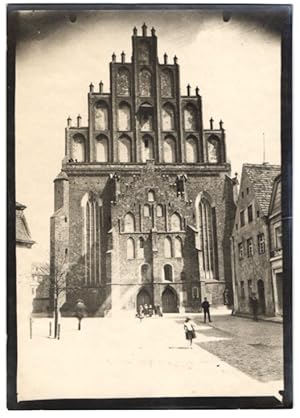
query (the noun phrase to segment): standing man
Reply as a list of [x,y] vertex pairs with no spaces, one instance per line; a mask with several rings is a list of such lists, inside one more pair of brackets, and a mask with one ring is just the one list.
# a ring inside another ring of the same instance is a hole
[[258,314],[258,300],[255,294],[253,294],[251,298],[250,296],[250,304],[252,305],[253,319],[255,321],[259,320],[258,319],[257,312]]
[[213,322],[211,321],[210,312],[210,306],[209,302],[208,302],[206,297],[205,297],[203,302],[201,306],[202,306],[204,313],[204,323],[206,323],[206,317],[208,317],[209,322]]

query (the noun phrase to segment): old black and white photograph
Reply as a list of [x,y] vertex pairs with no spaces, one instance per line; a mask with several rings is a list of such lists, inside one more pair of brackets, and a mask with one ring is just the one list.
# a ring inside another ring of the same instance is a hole
[[270,6],[151,8],[73,7],[40,7],[28,5],[23,8],[8,10],[10,39],[14,39],[15,56],[10,68],[14,73],[13,133],[15,152],[15,193],[12,204],[15,227],[15,278],[15,301],[7,309],[16,311],[16,402],[80,399],[117,400],[180,398],[267,398],[272,406],[291,406],[291,394],[287,395],[288,375],[283,345],[289,344],[287,322],[291,308],[291,267],[288,261],[288,217],[282,204],[290,192],[286,164],[292,131],[283,120],[282,99],[290,73],[282,58],[289,54],[282,35],[290,23],[291,8]]

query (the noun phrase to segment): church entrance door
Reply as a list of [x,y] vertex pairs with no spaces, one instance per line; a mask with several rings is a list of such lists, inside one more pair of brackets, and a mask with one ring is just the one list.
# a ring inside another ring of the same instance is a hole
[[163,313],[176,313],[178,312],[177,305],[177,296],[176,291],[170,288],[166,288],[163,293],[162,296],[162,305]]
[[149,306],[151,303],[151,299],[149,294],[147,290],[145,289],[141,289],[138,294],[137,297],[137,309],[138,309],[140,305],[144,305],[147,304]]

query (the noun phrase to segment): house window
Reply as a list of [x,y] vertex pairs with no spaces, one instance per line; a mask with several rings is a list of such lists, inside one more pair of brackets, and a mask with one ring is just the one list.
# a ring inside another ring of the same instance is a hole
[[262,234],[259,234],[257,238],[258,238],[258,253],[260,254],[264,254],[265,252],[265,240],[263,232]]
[[135,247],[134,240],[132,238],[128,238],[127,243],[127,257],[128,261],[130,259],[134,259],[135,257]]
[[239,258],[239,259],[243,259],[244,255],[244,249],[243,244],[242,242],[238,244]]
[[251,204],[249,207],[248,205],[248,221],[250,224],[253,220],[253,208]]
[[279,225],[274,228],[275,239],[275,243],[276,249],[281,249],[282,247],[282,229],[281,225]]
[[244,210],[240,212],[240,222],[242,228],[245,224],[245,215]]
[[193,287],[192,290],[192,299],[199,299],[199,288],[197,287]]
[[245,292],[244,281],[241,281],[240,284],[240,289],[241,299],[245,299]]
[[252,257],[253,255],[253,242],[252,238],[251,238],[247,240],[247,255],[248,257]]

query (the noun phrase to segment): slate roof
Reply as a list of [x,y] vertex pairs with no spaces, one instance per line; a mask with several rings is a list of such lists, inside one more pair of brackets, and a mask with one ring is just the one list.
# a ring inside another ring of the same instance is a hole
[[16,202],[16,243],[19,244],[23,244],[30,245],[34,244],[34,242],[31,238],[31,236],[27,222],[24,214],[23,211],[26,207],[26,206]]
[[266,163],[264,164],[244,164],[243,169],[247,173],[248,177],[252,184],[255,195],[263,215],[267,216],[269,208],[272,192],[274,180],[280,173],[281,169],[280,165],[271,165]]

